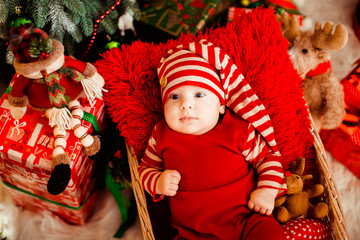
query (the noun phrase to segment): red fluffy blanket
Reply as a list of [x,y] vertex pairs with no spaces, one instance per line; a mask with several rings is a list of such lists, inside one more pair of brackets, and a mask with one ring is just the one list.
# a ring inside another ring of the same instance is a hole
[[161,57],[165,55],[166,51],[181,43],[202,39],[207,39],[214,44],[225,50],[234,60],[239,69],[257,94],[267,109],[273,124],[276,138],[282,157],[284,168],[287,169],[290,161],[302,156],[308,156],[313,142],[313,138],[309,130],[310,121],[308,117],[308,112],[301,87],[301,79],[292,65],[287,52],[288,41],[283,38],[280,28],[280,24],[276,22],[273,10],[259,8],[252,12],[245,14],[239,18],[223,27],[208,31],[204,34],[195,35],[182,35],[178,40],[170,40],[166,43],[156,44],[145,43],[140,41],[134,42],[130,45],[124,45],[120,48],[110,50],[103,54],[101,59],[96,62],[97,70],[104,78],[106,82],[105,86],[108,91],[104,97],[111,118],[116,123],[121,135],[125,138],[128,144],[133,147],[138,158],[142,157],[153,127],[157,121],[163,117],[159,85],[156,70]]

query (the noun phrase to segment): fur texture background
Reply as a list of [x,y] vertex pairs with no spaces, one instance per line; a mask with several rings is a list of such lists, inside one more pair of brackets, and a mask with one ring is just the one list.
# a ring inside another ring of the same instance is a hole
[[[49,216],[45,216],[15,207],[4,189],[2,184],[0,184],[0,232],[10,240],[15,239],[33,240],[52,239],[84,239],[88,240],[97,239],[113,239],[112,236],[116,231],[121,220],[117,208],[115,201],[109,192],[105,191],[102,195],[97,204],[98,206],[88,224],[78,227],[71,226]],[[345,25],[349,32],[349,41],[347,45],[344,49],[332,53],[332,67],[335,74],[341,79],[347,75],[353,68],[353,64],[360,56],[360,41],[355,37],[352,26],[354,14],[358,0],[348,0],[344,1],[334,0],[303,0],[304,3],[299,7],[300,12],[305,15],[312,18],[313,21],[325,21],[330,20],[336,23],[341,23]],[[343,208],[349,229],[350,239],[354,240],[359,239],[360,233],[360,180],[342,165],[329,155],[328,156],[342,202]],[[128,230],[122,240],[133,240],[142,239],[139,221],[132,228]],[[1,87],[6,90],[6,85]]]

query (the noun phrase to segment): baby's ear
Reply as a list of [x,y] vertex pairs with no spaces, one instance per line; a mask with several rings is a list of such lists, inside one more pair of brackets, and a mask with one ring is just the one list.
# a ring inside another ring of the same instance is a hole
[[225,112],[225,106],[223,103],[220,107],[220,111],[219,109],[220,114],[224,114]]

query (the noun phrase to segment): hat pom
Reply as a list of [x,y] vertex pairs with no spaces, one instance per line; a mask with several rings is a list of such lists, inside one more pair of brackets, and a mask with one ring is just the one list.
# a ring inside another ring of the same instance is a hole
[[10,31],[10,37],[9,39],[11,50],[18,61],[22,63],[26,63],[35,62],[44,59],[48,58],[50,53],[53,51],[53,47],[52,42],[50,38],[47,33],[42,30],[38,28],[33,28],[33,23],[27,23],[23,25],[18,27],[13,27]]

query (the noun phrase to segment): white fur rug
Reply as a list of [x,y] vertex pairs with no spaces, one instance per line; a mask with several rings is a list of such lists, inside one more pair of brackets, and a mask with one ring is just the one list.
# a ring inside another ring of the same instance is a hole
[[[0,182],[0,232],[2,232],[2,237],[7,237],[7,240],[61,240],[67,239],[82,240],[108,240],[119,239],[113,237],[121,223],[121,216],[115,201],[111,194],[107,189],[102,191],[94,209],[93,214],[85,225],[81,226],[70,225],[58,218],[54,218],[49,212],[37,213],[14,206],[3,184]],[[121,240],[139,240],[143,239],[138,218],[134,225],[126,231]],[[131,194],[128,191],[127,195]]]
[[[23,240],[61,239],[92,240],[97,240],[116,239],[112,237],[115,233],[121,222],[121,217],[114,199],[109,191],[105,190],[99,199],[93,215],[85,226],[77,226],[69,225],[58,219],[53,218],[49,213],[39,214],[26,210],[20,209],[14,206],[11,200],[4,191],[2,184],[0,184],[0,232],[2,232],[2,238],[6,236],[8,240],[20,239]],[[311,18],[315,22],[319,21],[323,22],[328,20],[332,21],[336,24],[341,23],[345,25],[349,32],[349,41],[346,47],[342,50],[336,51],[332,54],[332,68],[340,80],[347,75],[353,68],[353,64],[360,56],[360,41],[355,37],[352,26],[352,22],[354,13],[358,0],[348,0],[344,1],[334,0],[303,0],[298,5],[300,12],[304,15]],[[343,209],[345,213],[350,235],[350,239],[360,239],[360,200],[360,180],[349,171],[341,164],[329,155],[329,159],[343,205]],[[132,240],[142,239],[139,221],[137,221],[125,234],[121,239]]]

